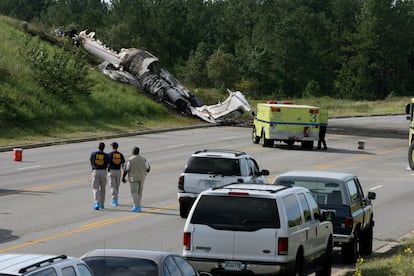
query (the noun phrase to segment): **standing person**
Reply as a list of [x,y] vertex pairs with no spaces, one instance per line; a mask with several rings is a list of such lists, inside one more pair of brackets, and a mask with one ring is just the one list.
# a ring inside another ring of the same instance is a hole
[[117,142],[113,142],[112,144],[111,142],[112,150],[113,151],[108,154],[108,174],[111,190],[111,199],[112,197],[111,205],[114,206],[118,206],[118,199],[119,189],[121,177],[121,172],[124,168],[125,160],[124,155],[120,152],[118,150],[118,146],[119,146]]
[[144,183],[146,175],[150,170],[150,166],[146,159],[139,155],[140,151],[140,147],[134,147],[132,152],[132,156],[128,158],[124,172],[123,171],[122,182],[126,182],[125,178],[128,174],[128,180],[130,184],[130,188],[133,201],[133,205],[132,212],[141,212],[141,202]]
[[328,123],[328,110],[326,109],[321,109],[320,112],[320,118],[319,135],[318,146],[318,150],[320,150],[322,145],[323,145],[323,150],[327,150],[327,146],[326,144],[325,137],[327,129]]
[[94,200],[94,205],[93,207],[95,210],[104,209],[105,194],[105,190],[107,181],[107,175],[106,173],[108,165],[108,155],[104,152],[105,144],[101,142],[98,146],[98,151],[92,152],[90,156],[90,162],[92,169],[92,185]]

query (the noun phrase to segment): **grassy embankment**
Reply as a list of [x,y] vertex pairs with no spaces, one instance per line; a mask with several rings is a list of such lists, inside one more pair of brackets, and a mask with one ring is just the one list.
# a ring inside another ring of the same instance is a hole
[[[89,70],[88,78],[92,85],[89,94],[76,97],[69,103],[63,102],[51,95],[34,80],[31,74],[26,53],[32,47],[40,47],[51,53],[57,48],[25,33],[21,27],[20,22],[0,15],[0,146],[13,146],[83,137],[99,137],[116,133],[124,133],[177,126],[192,125],[204,123],[198,119],[183,117],[167,109],[162,105],[144,96],[131,87],[111,80],[98,72],[92,65]],[[403,114],[405,105],[409,98],[390,98],[384,101],[364,101],[358,102],[325,98],[299,99],[295,103],[317,105],[328,109],[332,117],[348,115],[380,114]],[[393,249],[390,253],[383,256],[375,256],[363,261],[357,268],[356,275],[402,275],[403,271],[413,271],[413,257],[410,249],[414,246],[412,240]],[[197,94],[208,104],[214,104],[226,98],[227,93],[211,89],[198,89]],[[256,100],[248,99],[253,110],[258,102],[263,102],[271,99]],[[250,114],[244,114],[242,119],[251,120]],[[290,100],[273,97],[272,100]]]

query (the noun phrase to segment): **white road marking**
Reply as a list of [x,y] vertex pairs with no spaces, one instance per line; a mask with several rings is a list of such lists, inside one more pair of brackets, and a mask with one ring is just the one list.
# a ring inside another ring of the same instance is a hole
[[174,145],[166,146],[169,148],[176,148],[184,146],[184,144],[178,144]]
[[239,138],[241,136],[231,136],[229,137],[224,137],[219,140],[231,140]]
[[379,185],[374,187],[373,187],[368,190],[371,190],[372,191],[383,187],[383,185]]
[[40,167],[40,165],[35,165],[33,166],[24,167],[20,168],[17,168],[17,170],[23,170],[35,168]]

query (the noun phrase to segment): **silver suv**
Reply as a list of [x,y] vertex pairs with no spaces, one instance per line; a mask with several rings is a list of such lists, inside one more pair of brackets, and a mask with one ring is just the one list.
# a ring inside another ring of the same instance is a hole
[[248,184],[232,184],[224,187],[208,190],[201,193],[194,204],[185,223],[183,241],[183,256],[189,260],[197,270],[217,274],[240,273],[298,275],[304,275],[314,272],[318,275],[330,275],[332,264],[333,232],[332,223],[326,219],[334,214],[325,213],[326,217],[322,217],[318,205],[308,189],[301,187],[289,187],[278,185]]
[[242,151],[230,150],[218,150],[205,149],[196,152],[192,154],[186,165],[183,173],[179,176],[178,185],[178,197],[180,208],[180,216],[185,219],[193,203],[200,192],[211,188],[233,183],[267,183],[268,170],[260,170],[256,160],[251,156]]
[[14,275],[41,276],[94,276],[87,264],[79,258],[71,257],[64,255],[55,256],[51,255],[31,254],[0,254],[0,276],[5,275],[10,276]]

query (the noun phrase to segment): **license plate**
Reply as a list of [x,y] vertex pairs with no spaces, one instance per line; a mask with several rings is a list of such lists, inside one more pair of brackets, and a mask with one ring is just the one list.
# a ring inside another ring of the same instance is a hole
[[210,180],[200,180],[200,184],[205,187],[210,188],[215,187],[217,186],[219,182],[218,181]]
[[224,261],[223,267],[225,270],[234,271],[242,271],[244,267],[244,266],[241,262],[235,261],[226,261],[225,263]]

